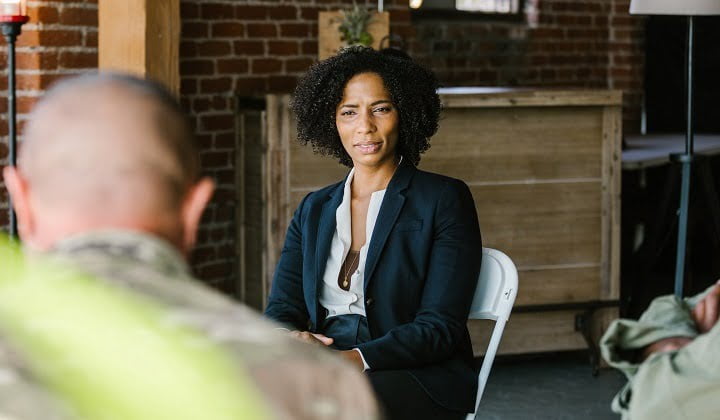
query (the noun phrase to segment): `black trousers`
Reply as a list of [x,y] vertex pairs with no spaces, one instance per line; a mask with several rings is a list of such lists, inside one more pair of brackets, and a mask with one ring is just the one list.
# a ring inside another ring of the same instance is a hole
[[388,370],[386,371],[368,371],[367,374],[372,386],[388,420],[463,420],[468,413],[450,410],[438,404],[426,393],[418,382],[405,370]]
[[[468,413],[463,413],[447,409],[434,401],[425,391],[417,380],[405,370],[385,370],[383,371],[368,371],[367,374],[376,395],[384,411],[386,420],[460,420],[465,418]],[[345,350],[353,348],[359,343],[367,342],[371,337],[366,318],[359,315],[349,314],[329,318],[324,321],[322,330],[324,334],[334,339],[333,347],[339,350]]]

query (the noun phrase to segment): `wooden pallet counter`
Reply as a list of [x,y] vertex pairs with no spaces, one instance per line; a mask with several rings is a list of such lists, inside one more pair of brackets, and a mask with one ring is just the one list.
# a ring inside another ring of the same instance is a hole
[[[441,91],[444,110],[438,134],[431,141],[431,148],[422,158],[419,168],[463,179],[470,187],[477,206],[485,246],[496,248],[508,254],[518,266],[520,283],[515,312],[507,328],[499,351],[504,354],[581,349],[588,347],[577,330],[577,314],[589,315],[590,328],[595,338],[617,314],[617,308],[607,304],[619,299],[619,265],[621,93],[617,91],[455,88]],[[242,174],[240,227],[242,268],[241,288],[245,300],[259,308],[266,299],[273,270],[283,243],[285,230],[295,208],[305,194],[341,179],[347,171],[333,160],[313,155],[311,149],[300,146],[295,139],[295,123],[288,107],[288,95],[268,95],[264,107],[240,107],[239,120],[243,147],[238,159]],[[488,327],[485,322],[471,322],[470,327],[476,349],[482,349]],[[593,312],[586,310],[594,304],[608,306]]]

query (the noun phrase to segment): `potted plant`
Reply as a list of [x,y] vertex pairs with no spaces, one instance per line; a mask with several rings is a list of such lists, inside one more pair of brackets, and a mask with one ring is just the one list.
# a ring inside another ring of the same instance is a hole
[[389,12],[378,12],[363,8],[354,3],[351,9],[319,13],[318,26],[318,43],[319,59],[322,60],[335,54],[342,48],[353,45],[363,45],[378,48],[382,39],[389,35]]

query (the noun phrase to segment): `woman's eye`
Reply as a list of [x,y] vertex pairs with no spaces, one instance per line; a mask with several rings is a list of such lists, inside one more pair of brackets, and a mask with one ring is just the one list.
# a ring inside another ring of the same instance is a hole
[[380,107],[375,109],[374,112],[385,113],[392,111],[390,107]]
[[348,116],[353,115],[356,113],[352,110],[345,110],[347,111],[342,111],[341,114],[343,116]]

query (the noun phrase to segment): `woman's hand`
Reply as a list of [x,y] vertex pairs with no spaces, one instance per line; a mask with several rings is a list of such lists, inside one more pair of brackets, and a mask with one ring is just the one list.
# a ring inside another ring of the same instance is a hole
[[334,341],[333,338],[328,337],[321,334],[316,333],[312,333],[308,331],[290,331],[290,335],[295,338],[306,343],[327,346],[331,345]]

